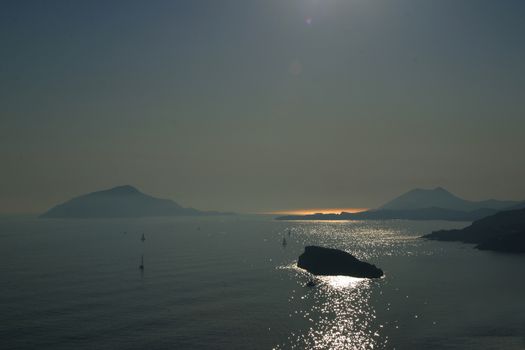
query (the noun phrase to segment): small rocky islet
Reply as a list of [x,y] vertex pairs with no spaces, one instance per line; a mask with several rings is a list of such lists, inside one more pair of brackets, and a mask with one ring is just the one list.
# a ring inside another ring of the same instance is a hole
[[374,265],[359,260],[349,253],[341,250],[316,246],[306,246],[304,252],[299,256],[297,266],[315,275],[335,276],[338,275],[362,278],[379,278],[383,276],[383,271]]

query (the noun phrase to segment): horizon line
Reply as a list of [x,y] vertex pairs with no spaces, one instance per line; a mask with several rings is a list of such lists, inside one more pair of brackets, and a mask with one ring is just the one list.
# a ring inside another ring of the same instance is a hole
[[284,210],[273,211],[267,212],[262,212],[259,214],[276,215],[304,215],[319,214],[317,213],[324,214],[340,214],[341,212],[354,213],[363,212],[371,209],[370,208],[354,207],[339,207],[335,208],[304,208]]

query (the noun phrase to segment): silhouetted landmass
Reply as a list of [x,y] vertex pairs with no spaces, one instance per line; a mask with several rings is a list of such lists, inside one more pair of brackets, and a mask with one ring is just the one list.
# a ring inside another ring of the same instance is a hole
[[525,209],[525,201],[521,202],[519,202],[519,203],[508,208],[505,209],[507,210],[512,210]]
[[351,213],[343,212],[339,214],[320,214],[322,213],[307,215],[292,215],[277,217],[276,220],[390,220],[394,219],[415,220],[437,220],[460,221],[472,221],[498,212],[494,209],[480,209],[468,212],[439,208],[421,208],[423,209],[403,210],[373,210],[356,213]]
[[525,209],[503,211],[498,213],[473,222],[471,225],[463,229],[455,230],[445,230],[435,231],[422,237],[433,240],[446,241],[460,241],[460,242],[477,244],[476,248],[484,250],[490,250],[506,252],[525,253]]
[[433,189],[414,189],[405,193],[381,206],[379,209],[390,210],[407,210],[427,208],[438,208],[449,209],[458,211],[469,212],[480,209],[492,209],[503,210],[519,203],[515,201],[503,201],[492,199],[478,202],[466,200],[454,195],[442,187],[438,187]]
[[173,216],[219,215],[227,214],[225,213],[200,211],[192,208],[185,208],[173,201],[168,199],[159,199],[143,193],[131,186],[119,186],[111,189],[91,193],[77,197],[56,206],[40,216],[42,218],[105,218],[128,217]]
[[525,253],[525,231],[521,231],[521,232],[510,234],[503,236],[490,238],[487,240],[477,245],[476,248],[483,250],[489,250],[502,252],[513,253]]
[[315,275],[340,275],[365,278],[378,278],[383,276],[383,271],[376,266],[359,260],[350,254],[340,250],[315,246],[306,246],[303,254],[299,256],[297,266],[306,270]]
[[349,213],[343,212],[339,214],[335,213],[329,214],[293,215],[282,216],[275,219],[279,220],[388,220],[393,219],[418,220],[473,221],[494,214],[502,210],[506,210],[515,207],[525,207],[525,202],[509,201],[502,201],[492,199],[478,202],[470,201],[457,197],[441,187],[429,190],[423,189],[414,189],[388,202],[379,208],[363,212],[355,213]]

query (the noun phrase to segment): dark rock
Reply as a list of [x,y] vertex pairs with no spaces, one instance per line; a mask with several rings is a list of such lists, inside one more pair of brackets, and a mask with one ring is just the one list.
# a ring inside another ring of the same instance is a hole
[[350,254],[340,250],[314,246],[306,246],[303,254],[300,255],[298,261],[298,267],[302,268],[315,275],[341,275],[365,278],[378,278],[383,276],[383,271],[376,266],[359,260]]

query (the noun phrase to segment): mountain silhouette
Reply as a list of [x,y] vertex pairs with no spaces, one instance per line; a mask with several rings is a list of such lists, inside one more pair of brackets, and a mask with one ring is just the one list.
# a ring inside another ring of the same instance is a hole
[[143,193],[134,187],[128,185],[124,185],[101,191],[94,192],[77,197],[56,206],[52,208],[40,216],[42,218],[107,218],[128,217],[175,216],[218,215],[225,213],[216,212],[207,212],[201,211],[191,208],[186,208],[169,199],[160,199]]
[[473,221],[496,213],[502,210],[518,209],[525,206],[525,202],[493,200],[493,199],[478,202],[466,200],[454,195],[442,187],[438,187],[433,189],[413,189],[388,202],[379,208],[357,213],[348,213],[344,212],[329,214],[291,215],[277,217],[276,220],[388,220],[393,219],[416,220],[437,220],[460,221]]
[[514,210],[521,209],[525,209],[525,201],[521,202],[519,202],[519,203],[512,206],[506,209],[509,210]]
[[438,208],[462,211],[472,211],[482,209],[492,209],[503,210],[519,203],[515,201],[502,201],[493,199],[477,202],[463,199],[453,194],[441,187],[437,187],[433,189],[414,189],[405,193],[381,206],[379,209],[384,210],[409,210],[427,208]]
[[463,229],[447,230],[434,231],[430,234],[423,236],[423,238],[442,241],[458,241],[466,243],[473,243],[477,244],[476,248],[483,250],[491,250],[504,252],[525,253],[525,209],[502,211],[493,215],[475,221],[469,226]]

